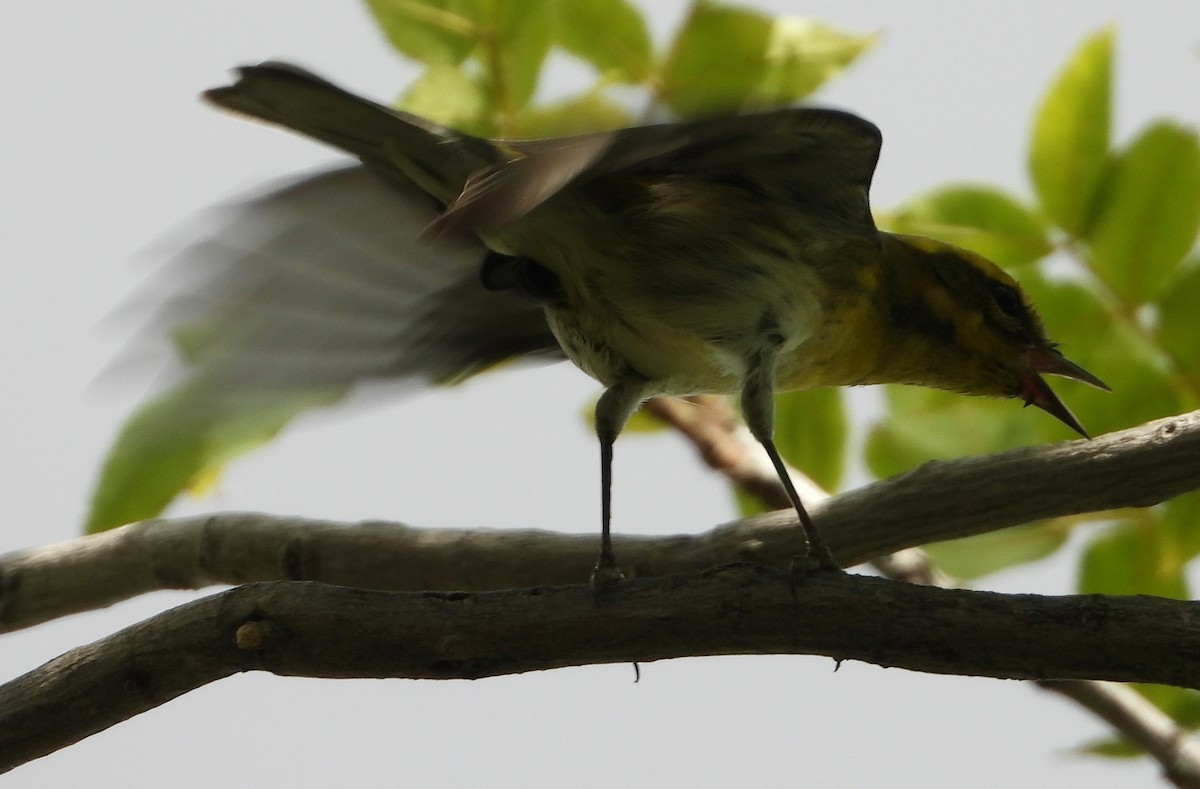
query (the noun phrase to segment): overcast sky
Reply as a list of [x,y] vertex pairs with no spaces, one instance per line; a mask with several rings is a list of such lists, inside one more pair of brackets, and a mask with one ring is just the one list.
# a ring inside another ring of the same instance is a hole
[[[5,776],[7,786],[329,786],[578,786],[724,785],[1123,786],[1152,781],[1157,770],[1145,760],[1117,766],[1071,756],[1069,749],[1105,729],[1069,704],[1024,684],[915,674],[813,657],[730,657],[644,664],[638,685],[629,666],[588,667],[474,682],[328,681],[249,675],[223,680]],[[338,160],[327,148],[214,113],[194,98],[238,64],[273,58],[293,60],[366,95],[389,101],[413,72],[386,48],[359,4],[350,0],[212,0],[183,4],[127,0],[66,4],[5,0],[0,5],[0,248],[3,252],[0,362],[5,373],[0,429],[5,516],[0,552],[75,537],[98,463],[141,392],[135,386],[94,386],[96,377],[121,349],[129,328],[106,318],[161,260],[157,245],[199,210],[269,178]],[[875,120],[886,136],[873,199],[882,208],[938,184],[969,177],[1026,194],[1025,144],[1032,111],[1054,71],[1083,36],[1109,21],[1118,25],[1116,135],[1126,138],[1151,117],[1164,114],[1198,124],[1200,5],[1194,2],[878,2],[769,3],[854,30],[883,32],[877,48],[817,98]],[[268,449],[231,466],[212,498],[176,510],[247,509],[341,519],[392,518],[423,526],[489,526],[594,531],[598,523],[596,446],[580,414],[598,387],[572,367],[507,373],[345,417],[307,419]],[[734,516],[727,492],[674,436],[623,439],[617,449],[615,514],[618,531],[697,532]],[[163,593],[1,638],[0,678],[14,677],[59,654],[196,595]],[[1074,557],[1067,554],[987,580],[1001,591],[1070,592]],[[678,17],[682,2],[661,2],[653,15],[660,34]]]

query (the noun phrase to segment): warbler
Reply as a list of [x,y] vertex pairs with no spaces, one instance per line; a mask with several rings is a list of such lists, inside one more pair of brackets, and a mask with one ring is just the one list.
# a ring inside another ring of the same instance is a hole
[[358,97],[292,65],[266,63],[240,69],[236,83],[204,94],[221,107],[302,133],[355,155],[361,164],[304,179],[243,206],[228,231],[210,240],[200,256],[233,262],[202,295],[211,303],[205,331],[189,357],[200,374],[229,391],[258,392],[387,377],[454,381],[510,358],[537,355],[569,359],[605,387],[594,412],[601,459],[602,520],[596,579],[619,575],[610,537],[613,445],[631,414],[649,397],[715,393],[738,394],[746,424],[769,455],[800,519],[813,558],[823,568],[839,567],[797,495],[773,440],[773,398],[775,391],[880,383],[916,384],[968,394],[1021,399],[1087,435],[1039,374],[1055,374],[1105,388],[1099,379],[1065,358],[1048,339],[1033,307],[1012,277],[981,256],[934,240],[878,231],[867,195],[882,144],[879,129],[860,117],[833,109],[795,108],[646,126],[558,139],[499,141],[476,138]]

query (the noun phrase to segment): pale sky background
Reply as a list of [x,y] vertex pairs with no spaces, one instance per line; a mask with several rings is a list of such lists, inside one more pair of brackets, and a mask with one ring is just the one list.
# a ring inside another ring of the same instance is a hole
[[[643,664],[640,684],[625,665],[571,669],[471,682],[337,681],[243,675],[210,685],[5,776],[5,786],[752,786],[1103,787],[1153,784],[1158,770],[1146,759],[1119,765],[1073,756],[1070,749],[1106,729],[1070,704],[1021,683],[917,674],[813,657],[724,657]],[[142,396],[137,387],[95,387],[94,380],[121,349],[128,330],[105,320],[158,262],[147,250],[201,209],[269,178],[338,160],[333,152],[285,133],[251,126],[202,107],[195,94],[225,80],[229,67],[270,58],[290,59],[365,95],[389,101],[413,72],[384,43],[354,0],[208,0],[192,3],[116,0],[104,3],[0,2],[0,247],[4,260],[0,298],[0,365],[6,371],[0,422],[4,514],[0,552],[75,537],[98,465],[118,426]],[[1119,30],[1115,134],[1125,140],[1154,115],[1200,123],[1200,4],[1193,0],[1122,2],[874,2],[761,3],[856,30],[884,33],[876,49],[818,96],[818,102],[854,110],[879,124],[886,138],[873,199],[882,208],[938,184],[969,177],[1026,194],[1025,144],[1032,112],[1052,75],[1084,35],[1111,21]],[[393,518],[424,526],[530,527],[591,532],[598,528],[596,448],[580,412],[598,388],[578,370],[564,366],[505,374],[342,417],[308,419],[269,448],[231,466],[213,498],[177,510],[240,509],[342,519]],[[734,516],[724,485],[699,468],[681,439],[625,438],[616,449],[616,530],[700,531]],[[0,638],[0,678],[8,680],[60,654],[197,595],[166,592]],[[1073,554],[988,579],[989,589],[1064,594],[1072,589]],[[660,38],[685,5],[677,0],[653,5]]]

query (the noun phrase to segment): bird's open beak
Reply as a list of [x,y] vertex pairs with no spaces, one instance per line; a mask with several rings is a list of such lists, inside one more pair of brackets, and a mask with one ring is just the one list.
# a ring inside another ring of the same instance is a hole
[[1022,375],[1022,388],[1020,395],[1027,405],[1034,405],[1052,415],[1087,439],[1088,434],[1077,419],[1039,374],[1044,373],[1068,378],[1085,383],[1105,391],[1110,391],[1109,387],[1094,375],[1064,357],[1056,349],[1034,346],[1022,353],[1027,371]]

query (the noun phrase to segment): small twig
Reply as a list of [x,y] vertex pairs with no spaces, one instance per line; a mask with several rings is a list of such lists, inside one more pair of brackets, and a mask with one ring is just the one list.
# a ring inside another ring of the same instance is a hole
[[1039,680],[1036,685],[1072,700],[1107,722],[1127,740],[1144,751],[1161,764],[1164,777],[1176,786],[1192,789],[1200,786],[1200,743],[1186,730],[1144,697],[1128,686],[1111,682],[1087,681]]

